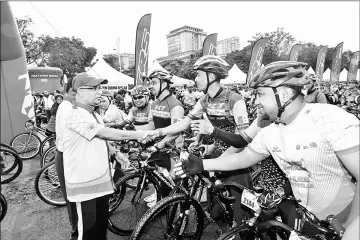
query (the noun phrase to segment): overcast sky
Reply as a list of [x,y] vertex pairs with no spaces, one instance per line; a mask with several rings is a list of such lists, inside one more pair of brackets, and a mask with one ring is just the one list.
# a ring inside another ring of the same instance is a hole
[[35,35],[46,34],[59,37],[64,36],[70,37],[74,36],[83,40],[86,46],[97,48],[100,54],[112,53],[116,42],[116,38],[120,36],[120,53],[135,53],[135,41],[137,24],[142,16],[148,13],[152,14],[150,34],[149,57],[150,61],[159,57],[167,55],[167,44],[166,35],[172,30],[187,25],[203,29],[207,34],[218,33],[218,40],[236,36],[240,37],[240,48],[245,47],[250,39],[258,32],[264,33],[276,30],[277,27],[283,27],[286,32],[290,32],[298,41],[305,41],[335,47],[339,42],[344,42],[344,50],[359,51],[359,1],[345,2],[313,2],[309,1],[303,2],[237,2],[233,1],[227,2],[222,1],[200,2],[176,2],[154,1],[142,2],[138,1],[132,2],[72,2],[68,1],[60,2],[10,2],[14,16],[20,18],[27,15],[33,19]]

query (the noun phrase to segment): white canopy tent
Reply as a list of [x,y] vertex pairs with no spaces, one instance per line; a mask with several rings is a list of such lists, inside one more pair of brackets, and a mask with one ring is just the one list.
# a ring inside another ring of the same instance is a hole
[[[185,85],[185,84],[189,86],[190,85],[194,85],[194,81],[178,77],[174,75],[173,77],[173,81],[175,86]],[[157,60],[154,60],[152,63],[151,67],[148,70],[148,74],[155,70],[159,70],[168,71],[162,67]]]
[[330,79],[330,71],[331,73],[330,68],[328,68],[323,74],[323,81],[329,81]]
[[134,84],[134,80],[133,78],[119,72],[106,63],[104,59],[103,58],[99,58],[98,62],[92,67],[86,72],[88,72],[92,75],[100,78],[107,79],[108,81],[107,85],[110,86],[128,86],[128,84]]
[[311,65],[307,71],[309,74],[315,74],[315,72],[312,68]]
[[245,84],[246,82],[246,74],[238,68],[236,64],[234,64],[231,69],[230,69],[228,73],[229,75],[227,78],[220,81],[221,84]]
[[347,72],[346,68],[344,68],[341,72],[339,77],[339,81],[342,82],[348,81],[347,80],[348,70]]

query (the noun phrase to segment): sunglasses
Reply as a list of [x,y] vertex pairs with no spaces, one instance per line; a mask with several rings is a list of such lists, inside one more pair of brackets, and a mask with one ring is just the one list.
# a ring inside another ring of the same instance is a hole
[[88,89],[93,90],[98,92],[102,91],[101,87],[99,86],[92,87],[90,86],[86,86],[84,87],[80,87],[77,89]]
[[134,100],[138,100],[139,98],[139,100],[144,98],[144,96],[134,96],[133,98]]

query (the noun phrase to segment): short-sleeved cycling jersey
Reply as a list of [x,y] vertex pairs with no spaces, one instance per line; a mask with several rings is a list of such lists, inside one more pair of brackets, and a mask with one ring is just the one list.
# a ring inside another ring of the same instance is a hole
[[171,125],[171,111],[174,107],[178,106],[182,106],[181,102],[174,96],[170,94],[161,100],[157,99],[151,104],[151,112],[150,119],[152,116],[152,121],[154,122],[155,128],[155,129],[167,127],[167,126]]
[[[229,131],[234,133],[246,128],[249,126],[249,122],[245,103],[241,96],[235,92],[225,89],[221,88],[214,98],[210,98],[208,94],[206,94],[200,98],[194,107],[187,116],[193,120],[201,118],[205,111],[207,115],[212,124],[226,131]],[[211,134],[210,138],[210,142],[214,141],[217,149],[222,153],[230,146],[215,138]],[[239,102],[243,107],[239,110],[241,111],[234,114],[234,107]],[[235,122],[235,118],[237,119]]]
[[286,125],[281,125],[272,124],[260,131],[249,145],[249,149],[259,154],[266,156],[272,155],[274,159],[287,176],[290,181],[294,195],[296,198],[301,200],[300,204],[323,220],[327,214],[338,214],[350,204],[353,198],[355,190],[355,186],[351,181],[351,177],[337,156],[343,154],[359,151],[359,121],[354,115],[350,114],[338,107],[328,104],[304,104],[297,117],[290,123]]
[[149,103],[145,108],[141,109],[140,109],[136,107],[131,108],[130,111],[134,117],[134,121],[133,124],[136,125],[144,125],[149,123],[149,119],[148,119],[151,107],[151,106]]

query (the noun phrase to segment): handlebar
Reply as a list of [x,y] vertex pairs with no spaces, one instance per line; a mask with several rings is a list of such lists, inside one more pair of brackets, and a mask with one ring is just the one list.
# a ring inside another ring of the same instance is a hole
[[325,221],[329,223],[332,228],[334,229],[335,233],[341,237],[343,236],[346,229],[345,228],[340,222],[334,215],[329,215],[327,216]]

